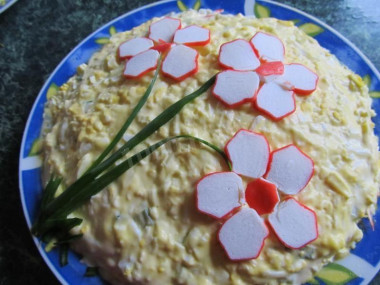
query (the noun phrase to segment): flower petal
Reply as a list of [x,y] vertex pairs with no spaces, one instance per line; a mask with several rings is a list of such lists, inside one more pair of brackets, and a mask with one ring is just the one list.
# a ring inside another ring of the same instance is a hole
[[166,42],[171,42],[176,31],[177,30],[181,28],[181,21],[178,19],[173,18],[169,17],[165,17],[160,20],[151,24],[149,30],[149,38],[153,40],[159,42],[157,41],[162,40]]
[[226,70],[218,74],[216,80],[212,93],[216,97],[229,107],[235,107],[247,102],[251,101],[255,96],[259,86],[260,80],[259,76],[255,72],[249,71],[242,71]]
[[177,44],[183,44],[189,46],[202,46],[207,45],[210,41],[210,30],[194,25],[192,25],[176,31],[176,32],[174,36],[173,42]]
[[232,69],[236,70],[245,71],[255,70],[261,64],[255,53],[252,47],[248,41],[242,39],[238,39],[233,41],[225,43],[220,47],[219,56],[219,62],[221,66]]
[[302,152],[299,148],[292,144],[276,150],[271,153],[270,161],[268,171],[265,177],[271,182],[277,185],[278,189],[285,194],[292,195],[299,193],[307,185],[314,173],[314,164],[311,158]]
[[261,32],[257,32],[251,39],[250,41],[260,58],[265,61],[283,61],[284,59],[285,50],[284,46],[282,42],[278,37],[265,33]]
[[198,69],[198,61],[197,63],[198,56],[198,52],[195,50],[184,45],[176,45],[170,49],[166,57],[163,62],[162,67],[162,71],[164,75],[169,77],[177,81],[183,80],[189,76],[195,74]]
[[238,175],[233,172],[217,172],[206,175],[199,181],[196,187],[196,198],[198,210],[215,218],[221,218],[225,216],[235,209],[241,206],[240,201],[243,195],[243,189],[242,180]]
[[284,66],[284,71],[283,75],[278,77],[275,81],[276,81],[285,88],[292,90],[299,95],[308,95],[315,91],[319,79],[318,75],[305,66],[301,64],[288,64]]
[[275,82],[270,82],[262,85],[257,94],[254,104],[257,109],[261,111],[267,115],[272,119],[276,121],[280,120],[294,112],[296,108],[296,105],[293,91],[289,91],[284,89]]
[[233,171],[239,174],[249,177],[254,178],[258,178],[262,176],[266,171],[269,159],[269,151],[270,153],[269,145],[266,139],[263,135],[246,130],[240,129],[230,140],[225,146],[225,150],[232,164]]
[[302,204],[298,202],[293,198],[289,198],[278,205],[273,213],[269,215],[268,220],[275,233],[282,243],[286,246],[293,249],[298,249],[303,247],[315,240],[318,236],[317,216],[314,211]]
[[248,208],[242,208],[241,210],[225,222],[218,233],[219,240],[224,249],[231,260],[244,260],[253,259],[258,257],[264,245],[264,242],[269,233],[263,219],[259,216],[255,210]]
[[143,37],[137,37],[139,38],[134,38],[122,43],[119,47],[118,52],[120,60],[121,59],[126,59],[144,51],[148,50],[150,48],[154,45],[153,41],[147,38]]
[[157,66],[157,64],[159,56],[159,52],[155,50],[148,50],[134,56],[127,61],[125,67],[124,71],[123,73],[126,78],[135,78],[143,76],[145,74],[150,71],[155,69]]

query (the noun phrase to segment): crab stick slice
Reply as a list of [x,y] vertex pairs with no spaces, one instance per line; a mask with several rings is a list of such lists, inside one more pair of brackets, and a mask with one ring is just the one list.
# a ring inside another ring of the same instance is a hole
[[284,64],[280,61],[276,61],[272,62],[267,62],[262,64],[256,69],[256,73],[261,76],[267,76],[278,75],[282,75],[284,72]]
[[304,153],[297,147],[292,144],[276,150],[271,153],[269,167],[266,176],[265,176],[267,180],[275,184],[282,193],[292,195],[296,194],[306,187],[314,173],[314,164],[311,158]]
[[295,111],[296,105],[293,91],[285,90],[279,85],[274,82],[270,82],[264,84],[259,90],[256,97],[254,104],[256,108],[264,113],[274,120],[277,121],[289,115]]
[[131,39],[127,41],[122,43],[119,47],[118,52],[120,60],[121,59],[126,59],[138,54],[149,49],[154,45],[153,41],[147,38],[142,37],[138,37],[138,38]]
[[268,220],[275,233],[281,242],[287,247],[294,249],[298,249],[303,247],[317,239],[318,235],[317,217],[314,211],[302,204],[298,202],[293,198],[289,198],[278,205],[273,213],[269,215]]
[[246,130],[241,129],[229,140],[225,147],[225,150],[232,164],[232,170],[237,173],[251,178],[258,178],[262,176],[266,171],[269,159],[269,154],[270,152],[269,145],[266,139],[263,135]]
[[176,31],[175,33],[173,42],[177,44],[183,44],[189,46],[202,46],[207,45],[210,41],[210,30],[194,25],[192,25]]
[[274,208],[279,202],[279,197],[276,185],[264,179],[260,178],[250,182],[247,186],[245,193],[245,199],[248,204],[251,208],[255,209],[259,215],[268,214],[272,212]]
[[316,89],[318,81],[318,75],[305,66],[301,64],[289,64],[284,66],[284,71],[283,75],[277,78],[276,81],[284,87],[289,89],[300,95],[308,95]]
[[176,45],[170,49],[162,64],[162,71],[164,75],[173,79],[177,81],[181,81],[188,77],[188,76],[192,75],[196,73],[198,69],[198,61],[197,63],[198,56],[198,52],[195,50],[184,45]]
[[151,24],[149,30],[149,38],[157,42],[160,40],[162,40],[166,42],[171,42],[176,31],[177,30],[181,28],[181,21],[178,19],[173,18],[169,17],[165,17],[160,20]]
[[140,77],[150,71],[155,69],[157,67],[157,63],[159,58],[159,52],[155,50],[148,50],[143,52],[136,55],[127,61],[125,67],[123,74],[126,78],[135,78]]
[[157,44],[150,49],[156,50],[163,53],[167,51],[173,46],[174,46],[174,44],[165,42],[166,41],[160,40],[159,40]]
[[236,261],[253,259],[258,257],[264,245],[264,242],[269,233],[263,219],[259,216],[255,210],[248,208],[242,208],[241,210],[226,221],[222,226],[218,234],[218,238],[228,257],[232,260]]
[[253,47],[259,56],[263,61],[283,61],[285,52],[284,46],[281,40],[275,36],[265,33],[261,32],[257,32],[251,39],[250,41]]
[[216,80],[212,93],[216,97],[223,102],[227,106],[232,108],[247,102],[251,101],[255,96],[259,86],[260,80],[259,76],[255,72],[249,71],[242,71],[226,70],[218,74]]
[[196,187],[196,202],[199,211],[208,215],[214,218],[221,218],[225,216],[235,209],[241,206],[240,201],[243,195],[243,191],[242,178],[233,172],[215,172],[207,175],[200,180]]
[[254,70],[261,64],[255,53],[252,47],[248,41],[242,39],[238,39],[233,41],[222,44],[220,48],[219,55],[219,61],[220,65],[226,68],[243,71],[247,71]]

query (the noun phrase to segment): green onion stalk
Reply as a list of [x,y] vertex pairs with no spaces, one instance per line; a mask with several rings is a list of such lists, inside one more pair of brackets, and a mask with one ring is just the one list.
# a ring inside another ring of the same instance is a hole
[[159,67],[158,67],[147,89],[123,125],[110,143],[83,175],[59,195],[55,197],[56,192],[63,179],[59,177],[52,176],[44,189],[41,201],[39,214],[32,227],[32,233],[46,243],[61,246],[61,257],[60,264],[63,265],[67,264],[67,256],[68,244],[74,240],[81,237],[81,234],[74,235],[70,233],[71,229],[81,224],[82,219],[76,218],[68,218],[68,215],[81,206],[88,202],[90,198],[98,193],[143,159],[168,142],[176,140],[192,140],[207,146],[218,153],[224,160],[230,170],[231,166],[225,152],[218,147],[202,139],[186,134],[169,137],[151,145],[145,149],[126,159],[115,167],[115,163],[142,142],[154,133],[161,127],[167,123],[182,110],[185,106],[204,93],[214,84],[216,75],[212,77],[197,90],[179,100],[167,108],[114,153],[110,154],[118,143],[148,99],[153,87],[159,73]]

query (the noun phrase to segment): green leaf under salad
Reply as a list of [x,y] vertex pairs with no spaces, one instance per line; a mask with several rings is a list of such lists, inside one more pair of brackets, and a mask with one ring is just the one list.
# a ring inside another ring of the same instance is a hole
[[177,3],[177,5],[180,11],[184,11],[183,12],[188,10],[188,7],[180,0],[178,0]]
[[47,99],[51,99],[53,97],[57,94],[59,90],[59,86],[54,83],[52,83],[49,87],[47,91],[47,94],[46,95]]
[[32,145],[28,156],[33,156],[37,155],[42,151],[43,143],[42,139],[40,138],[36,138],[38,139],[35,139]]
[[299,26],[299,28],[305,32],[308,35],[312,37],[314,37],[324,32],[324,29],[321,27],[315,24],[311,23],[306,23]]
[[371,85],[371,78],[369,74],[368,74],[363,77],[363,81],[368,87],[369,89]]
[[195,10],[199,10],[201,6],[201,0],[196,0],[196,1],[193,6],[194,11]]
[[357,278],[357,275],[347,268],[341,265],[334,263],[330,263],[321,269],[316,275],[316,277],[320,279],[327,285],[341,285],[345,284],[354,279]]
[[109,33],[111,36],[116,34],[117,32],[115,27],[113,26],[112,25],[109,29]]
[[269,8],[264,6],[257,3],[255,3],[254,9],[254,13],[257,18],[265,18],[270,17],[271,13]]
[[380,91],[373,91],[369,92],[370,97],[375,98],[380,98]]
[[109,43],[109,41],[110,41],[108,37],[101,37],[99,38],[98,38],[94,41],[98,44],[103,45]]

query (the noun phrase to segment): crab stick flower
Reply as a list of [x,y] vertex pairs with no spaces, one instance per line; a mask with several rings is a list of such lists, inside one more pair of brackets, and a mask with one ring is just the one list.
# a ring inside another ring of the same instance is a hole
[[198,51],[191,47],[207,45],[210,41],[210,30],[199,26],[193,25],[182,28],[181,20],[169,17],[164,17],[150,25],[148,37],[140,37],[128,40],[120,45],[118,51],[119,58],[123,60],[127,60],[125,66],[123,74],[126,78],[136,79],[155,69],[157,66],[160,54],[166,54],[162,64],[161,70],[163,75],[176,81],[181,81],[194,74],[198,71]]
[[315,73],[305,66],[297,63],[287,64],[282,63],[285,57],[285,47],[279,38],[273,35],[261,32],[257,32],[249,41],[242,39],[238,39],[222,44],[220,48],[218,60],[220,65],[224,70],[218,74],[213,90],[212,94],[225,105],[230,108],[235,108],[245,103],[251,102],[254,108],[273,120],[278,121],[292,114],[296,109],[295,95],[309,95],[317,88],[318,77]]
[[[218,239],[227,256],[234,261],[240,261],[258,258],[271,229],[281,243],[288,248],[299,249],[314,241],[318,236],[317,216],[314,211],[301,203],[291,196],[297,194],[307,186],[314,173],[314,165],[312,159],[292,144],[271,152],[267,139],[261,134],[241,129],[226,144],[225,151],[232,165],[232,171],[210,173],[199,180],[196,187],[196,203],[199,211],[215,219],[222,219],[223,223],[218,232]],[[242,176],[249,180],[244,192]],[[286,197],[282,202],[279,193],[280,192]],[[266,216],[268,223],[264,222]]]

